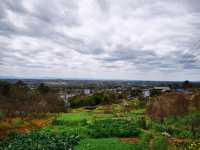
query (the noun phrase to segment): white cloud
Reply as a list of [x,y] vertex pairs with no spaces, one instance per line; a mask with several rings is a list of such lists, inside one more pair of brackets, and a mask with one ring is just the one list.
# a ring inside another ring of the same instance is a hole
[[[200,60],[199,32],[200,28],[200,9],[198,0],[192,0],[189,2],[186,0],[168,0],[164,1],[158,0],[143,0],[139,1],[133,0],[82,0],[78,1],[74,0],[69,1],[61,0],[22,0],[17,2],[14,0],[3,0],[0,5],[0,67],[1,75],[40,76],[70,77],[99,78],[109,78],[167,80],[185,79],[198,80]],[[175,74],[181,74],[181,76],[175,76]]]

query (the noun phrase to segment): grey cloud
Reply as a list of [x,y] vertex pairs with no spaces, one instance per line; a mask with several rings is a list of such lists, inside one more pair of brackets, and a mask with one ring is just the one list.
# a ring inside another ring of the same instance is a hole
[[24,7],[23,8],[22,0],[17,0],[19,1],[13,0],[5,0],[7,1],[2,1],[1,4],[2,5],[6,8],[4,9],[10,9],[8,10],[14,11],[18,13],[26,13],[26,11]]
[[109,6],[108,0],[97,0],[98,3],[100,8],[103,12],[108,12],[109,10],[110,4]]
[[[200,15],[200,0],[171,0],[161,1],[148,0],[135,1],[129,0],[125,1],[117,0],[112,0],[78,1],[74,0],[70,1],[60,0],[32,0],[28,1],[22,0],[3,0],[0,4],[0,66],[5,67],[14,66],[28,70],[40,68],[51,69],[59,67],[64,69],[80,69],[80,75],[85,73],[88,68],[93,74],[97,74],[101,71],[116,69],[124,70],[128,74],[131,69],[143,73],[159,70],[158,71],[166,73],[165,71],[171,72],[182,71],[183,75],[189,69],[195,74],[199,73],[200,65],[200,46],[199,37],[200,23],[199,19]],[[29,5],[32,8],[27,7],[25,3]],[[126,77],[126,75],[122,74],[120,76]],[[113,76],[117,73],[113,71]]]

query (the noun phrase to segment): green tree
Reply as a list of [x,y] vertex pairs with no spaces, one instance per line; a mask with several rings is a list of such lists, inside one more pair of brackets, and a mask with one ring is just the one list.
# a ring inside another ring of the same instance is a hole
[[50,88],[46,85],[43,83],[42,83],[38,86],[37,90],[38,90],[40,94],[44,95],[48,93],[50,90]]

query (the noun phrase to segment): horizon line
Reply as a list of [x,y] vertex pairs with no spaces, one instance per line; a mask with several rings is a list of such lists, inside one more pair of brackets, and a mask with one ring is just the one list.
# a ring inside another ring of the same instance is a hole
[[99,81],[138,81],[153,82],[182,82],[186,81],[195,82],[200,82],[200,80],[186,80],[188,79],[184,80],[150,80],[146,79],[148,80],[142,79],[118,79],[102,78],[81,78],[61,77],[55,78],[57,77],[23,77],[7,76],[0,76],[0,80],[14,80],[16,79],[21,80],[19,79],[24,80],[79,80],[96,81],[94,80]]

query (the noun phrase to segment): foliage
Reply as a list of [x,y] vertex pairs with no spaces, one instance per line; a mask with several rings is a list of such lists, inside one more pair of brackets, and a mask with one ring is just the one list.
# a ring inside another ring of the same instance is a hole
[[178,142],[174,142],[175,148],[178,150],[200,150],[200,141],[198,140],[194,140],[196,141],[188,141]]
[[58,133],[56,134],[63,133],[67,133],[78,134],[82,136],[83,137],[87,136],[88,130],[86,126],[87,126],[87,123],[92,117],[89,113],[85,112],[81,112],[77,113],[61,113],[57,115],[55,119],[54,119],[50,125],[42,129],[41,131],[45,133]]
[[155,138],[153,142],[153,149],[158,150],[168,150],[168,146],[167,139],[161,136],[159,136]]
[[139,135],[140,131],[138,128],[137,124],[135,124],[132,120],[122,119],[107,119],[103,120],[95,120],[91,125],[90,123],[89,128],[90,130],[89,135],[96,138],[107,137],[126,137],[135,136]]
[[170,134],[170,135],[174,137],[185,138],[199,138],[200,136],[200,124],[199,126],[200,120],[200,113],[198,112],[191,112],[189,113],[179,117],[173,116],[166,118],[164,123],[161,123],[157,121],[153,120],[146,120],[147,124],[147,128],[152,129],[156,132],[166,132]]
[[28,113],[33,112],[39,113],[44,112],[59,112],[64,111],[64,101],[60,99],[56,93],[47,86],[43,84],[41,84],[35,89],[30,89],[27,84],[22,81],[18,81],[14,84],[4,81],[0,81],[0,110],[6,113],[6,115],[10,116],[11,117],[16,116],[20,116],[25,117]]
[[90,106],[95,106],[101,104],[111,104],[113,102],[117,102],[118,98],[116,94],[115,93],[106,91],[107,92],[99,92],[95,93],[92,95],[78,95],[71,98],[70,99],[70,104],[73,108],[77,107]]
[[0,120],[4,118],[5,117],[5,113],[1,112],[0,113]]
[[79,140],[80,140],[79,136],[75,135],[71,135],[61,134],[57,135],[51,134],[44,134],[38,133],[34,132],[36,133],[31,133],[20,135],[22,134],[13,134],[9,136],[9,137],[2,141],[0,141],[0,150],[45,150],[61,150],[61,149],[65,150],[69,150],[73,148],[74,146],[74,145],[78,144]]
[[24,121],[23,120],[19,118],[15,118],[14,120],[13,118],[11,124],[12,128],[16,128],[24,124]]
[[50,88],[43,83],[41,83],[37,88],[38,92],[43,95],[47,94],[50,90]]
[[50,125],[44,128],[39,132],[41,132],[45,134],[48,133],[63,134],[76,134],[81,136],[82,137],[88,137],[88,131],[89,133],[88,129],[89,130],[87,127],[83,126],[77,126],[79,125],[74,126],[58,125],[54,126],[56,125]]
[[133,97],[142,97],[143,96],[143,92],[142,89],[135,89],[130,91],[130,95]]
[[200,113],[193,113],[193,114],[188,117],[190,118],[187,118],[187,120],[186,124],[189,125],[189,129],[192,133],[194,138],[195,137],[199,137],[198,136],[200,137],[200,135],[198,134],[196,134],[200,132]]
[[10,96],[11,84],[7,83],[9,82],[4,81],[0,81],[0,95],[6,96]]
[[149,150],[149,146],[147,145],[149,145],[149,141],[152,137],[153,136],[149,133],[142,132],[140,135],[140,140],[138,144],[137,145],[136,150]]

